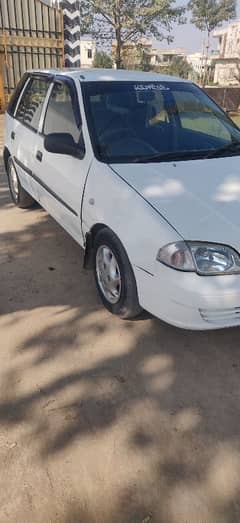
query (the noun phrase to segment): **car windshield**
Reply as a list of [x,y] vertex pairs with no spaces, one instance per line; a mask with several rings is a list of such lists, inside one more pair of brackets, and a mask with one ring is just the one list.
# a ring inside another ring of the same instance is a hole
[[150,82],[127,82],[103,81],[101,82],[87,82],[82,85],[83,96],[90,134],[95,154],[99,160],[109,163],[135,163],[169,161],[180,161],[193,159],[210,158],[217,156],[229,156],[240,154],[240,131],[226,114],[196,85],[185,82],[164,81]]

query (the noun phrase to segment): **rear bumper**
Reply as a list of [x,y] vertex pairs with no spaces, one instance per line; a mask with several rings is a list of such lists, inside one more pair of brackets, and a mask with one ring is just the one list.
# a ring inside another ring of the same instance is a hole
[[140,305],[152,314],[165,321],[175,326],[186,329],[195,330],[206,330],[217,329],[236,326],[240,325],[240,275],[215,276],[201,277],[194,273],[187,273],[176,271],[156,262],[156,271],[154,277],[139,268],[134,267],[138,290]]

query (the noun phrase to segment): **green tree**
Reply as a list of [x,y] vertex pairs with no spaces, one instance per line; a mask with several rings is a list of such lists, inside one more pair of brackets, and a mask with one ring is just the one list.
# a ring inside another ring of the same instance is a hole
[[192,67],[187,61],[184,57],[177,56],[172,59],[172,60],[171,64],[169,68],[169,74],[175,76],[177,76],[181,78],[186,79],[188,78],[190,73],[192,73]]
[[189,64],[185,58],[180,56],[175,56],[177,57],[174,57],[169,65],[165,67],[160,66],[162,67],[157,68],[158,72],[169,75],[174,76],[180,77],[181,78],[186,79],[191,75],[193,74],[193,70],[191,65]]
[[148,72],[151,70],[151,59],[148,53],[143,49],[141,52],[141,57],[139,67],[139,69],[143,71]]
[[81,19],[88,23],[88,30],[104,41],[110,43],[115,39],[115,59],[117,68],[123,67],[123,58],[124,50],[130,41],[137,43],[144,36],[149,36],[157,38],[159,40],[167,39],[169,43],[172,39],[170,33],[173,23],[180,22],[184,22],[184,7],[175,7],[175,0],[81,0]]
[[93,62],[93,67],[98,68],[112,68],[113,62],[112,63],[112,58],[106,53],[103,51],[97,51],[95,54]]
[[206,43],[206,51],[204,71],[204,83],[206,79],[207,62],[208,58],[210,44],[210,40],[211,34],[217,27],[221,26],[223,22],[233,20],[236,16],[236,0],[190,0],[188,3],[188,7],[192,14],[191,22],[201,31],[206,33],[207,40]]
[[144,46],[140,41],[137,45],[133,44],[129,44],[127,47],[125,43],[124,49],[122,55],[122,67],[125,69],[149,71],[151,70],[151,57]]

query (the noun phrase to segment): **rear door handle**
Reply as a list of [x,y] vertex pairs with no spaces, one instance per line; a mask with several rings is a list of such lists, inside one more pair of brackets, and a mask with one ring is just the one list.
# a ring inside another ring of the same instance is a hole
[[15,136],[15,132],[13,130],[11,133],[11,139],[14,140],[16,135]]
[[36,156],[37,160],[41,162],[42,161],[43,153],[41,151],[37,151]]

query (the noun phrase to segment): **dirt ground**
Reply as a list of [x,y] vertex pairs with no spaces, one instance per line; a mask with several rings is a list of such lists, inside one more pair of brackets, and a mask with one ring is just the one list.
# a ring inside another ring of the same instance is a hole
[[194,333],[178,330],[152,318],[133,322],[117,320],[103,309],[96,294],[92,275],[82,269],[82,253],[77,244],[39,207],[29,211],[18,210],[10,203],[6,182],[1,163],[0,188],[0,474],[0,523],[239,523],[240,516],[240,329],[205,333]]

